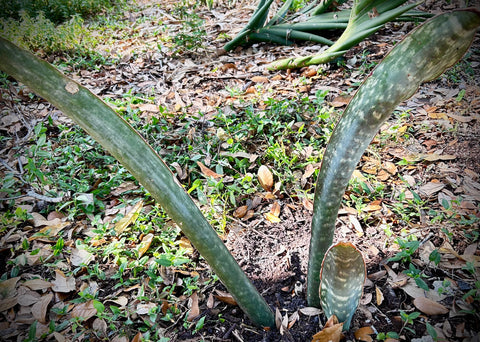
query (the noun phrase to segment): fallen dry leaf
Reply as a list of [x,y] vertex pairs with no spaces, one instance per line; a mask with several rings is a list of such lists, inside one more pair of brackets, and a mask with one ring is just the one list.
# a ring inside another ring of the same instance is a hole
[[270,211],[271,214],[277,217],[280,215],[281,208],[280,205],[278,201],[275,201],[272,206],[271,210]]
[[0,299],[0,312],[6,311],[7,310],[15,306],[18,302],[18,298],[16,297],[9,297],[11,298],[6,298]]
[[82,248],[73,248],[72,251],[70,261],[74,266],[83,266],[87,265],[95,259],[95,257],[93,254]]
[[131,342],[141,342],[143,337],[142,333],[140,332],[138,332],[134,337]]
[[304,315],[309,316],[314,316],[319,315],[322,311],[321,309],[314,307],[305,307],[298,310]]
[[41,323],[46,325],[47,321],[46,317],[48,306],[53,298],[53,294],[49,293],[41,297],[41,299],[34,304],[31,309],[33,317]]
[[190,241],[187,237],[183,236],[180,239],[179,246],[183,248],[187,254],[191,254],[190,255],[194,253],[194,249]]
[[274,183],[273,179],[273,175],[269,169],[269,168],[263,165],[259,167],[258,174],[258,179],[260,183],[260,184],[265,191],[269,192],[272,190]]
[[198,303],[198,297],[197,292],[195,292],[190,296],[189,301],[189,306],[190,310],[188,314],[187,319],[188,322],[192,322],[194,319],[200,315],[200,311]]
[[152,309],[157,307],[157,304],[155,303],[150,302],[148,303],[139,303],[136,308],[136,313],[140,315],[144,315],[149,313]]
[[215,298],[225,303],[236,306],[237,304],[236,300],[232,297],[232,295],[226,292],[220,290],[216,290],[216,293]]
[[67,293],[75,290],[75,278],[73,277],[66,277],[64,273],[61,270],[57,269],[55,271],[56,275],[56,279],[52,282],[53,286],[52,288],[54,292]]
[[236,218],[240,218],[244,217],[247,213],[248,209],[248,206],[244,205],[239,207],[234,211],[233,216]]
[[[311,342],[339,342],[343,337],[342,331],[343,327],[343,323],[338,323],[338,319],[334,315],[328,320],[323,330],[314,335]],[[334,317],[333,321],[332,317]]]
[[139,258],[143,256],[148,250],[149,249],[154,237],[154,236],[151,232],[143,237],[141,242],[140,243],[137,248]]
[[376,302],[379,307],[382,303],[384,299],[384,296],[380,288],[376,286],[375,288],[376,298]]
[[201,171],[201,172],[205,177],[220,178],[224,176],[213,171],[207,167],[202,163],[199,161],[197,161],[197,165],[200,167]]
[[83,318],[84,320],[88,320],[89,318],[94,317],[97,313],[97,311],[93,304],[93,300],[89,300],[89,301],[82,303],[79,304],[74,307],[71,312],[71,316],[77,318]]
[[352,97],[351,95],[339,95],[332,100],[331,105],[334,107],[341,107],[348,104],[350,101]]
[[267,78],[263,76],[253,76],[251,79],[252,82],[255,83],[267,83],[269,82],[268,78]]
[[374,341],[370,335],[375,333],[373,329],[369,326],[364,327],[357,329],[354,334],[356,340],[368,342]]
[[115,230],[117,234],[120,234],[125,231],[128,226],[134,223],[138,217],[140,212],[142,209],[143,205],[143,201],[140,201],[136,203],[136,204],[125,216],[115,223]]
[[41,296],[38,292],[34,291],[22,286],[20,286],[18,290],[18,304],[22,305],[23,306],[28,306],[32,305],[36,303],[40,300]]
[[93,321],[92,326],[92,328],[96,333],[101,335],[102,336],[106,337],[108,327],[106,321],[103,319],[97,318]]
[[21,277],[14,277],[0,282],[0,298],[6,298],[13,297],[16,293],[16,287],[17,283],[20,278]]
[[351,178],[356,180],[359,181],[364,182],[368,179],[357,169],[353,171],[352,176]]
[[112,302],[120,306],[121,307],[125,307],[128,303],[128,298],[125,296],[119,296],[118,298],[114,299],[110,299],[106,302]]
[[420,158],[425,160],[428,161],[447,160],[451,160],[456,159],[456,156],[447,154],[443,155],[442,155],[434,153],[432,154],[425,154],[419,155]]
[[51,287],[52,287],[52,283],[44,280],[42,279],[36,278],[38,279],[32,279],[25,281],[22,285],[27,287],[35,291],[41,290],[45,290]]
[[428,315],[438,315],[445,314],[449,312],[449,309],[444,306],[443,305],[432,300],[424,297],[417,297],[419,298],[415,298],[413,302],[416,308],[422,312]]
[[278,217],[269,212],[270,213],[265,213],[264,215],[265,219],[272,223],[277,223],[281,222],[281,219]]
[[438,182],[430,182],[424,185],[419,188],[419,191],[428,197],[438,192],[444,188],[445,186],[445,184]]

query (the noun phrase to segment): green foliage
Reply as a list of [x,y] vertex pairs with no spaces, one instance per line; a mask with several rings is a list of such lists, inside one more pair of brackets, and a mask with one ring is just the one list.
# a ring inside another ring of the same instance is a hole
[[420,242],[416,240],[411,240],[400,238],[398,238],[394,241],[398,244],[401,251],[397,253],[394,257],[391,258],[387,261],[395,261],[410,262],[412,256],[420,246]]
[[384,333],[382,332],[377,334],[376,339],[377,337],[377,340],[383,341],[387,339],[398,339],[400,338],[398,334],[398,333],[390,331],[391,332]]
[[415,319],[417,319],[420,315],[421,314],[420,312],[416,312],[406,313],[407,312],[401,310],[400,312],[400,316],[403,322],[404,322],[401,330],[400,333],[400,335],[403,330],[406,330],[412,333],[413,334],[415,334],[415,330],[414,330],[406,325],[411,325],[413,324]]
[[19,19],[23,16],[35,17],[42,14],[48,20],[56,24],[67,21],[72,17],[77,15],[83,18],[93,15],[112,7],[120,2],[119,0],[0,0],[0,18],[5,18]]
[[0,19],[0,35],[1,35],[20,46],[33,51],[38,51],[42,54],[63,53],[81,55],[87,55],[91,53],[90,48],[92,47],[93,39],[83,25],[85,21],[79,16],[74,16],[63,24],[56,25],[44,16],[42,11],[35,17],[31,17],[23,11],[18,20],[10,18]]

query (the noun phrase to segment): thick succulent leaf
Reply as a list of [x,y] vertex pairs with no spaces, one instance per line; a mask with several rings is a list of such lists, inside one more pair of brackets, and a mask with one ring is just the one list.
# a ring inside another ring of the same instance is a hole
[[[275,69],[298,68],[310,65],[314,65],[327,63],[333,60],[332,56],[335,52],[348,50],[355,45],[381,28],[385,23],[393,20],[418,5],[417,3],[401,6],[407,0],[355,0],[351,11],[347,27],[335,43],[322,53],[307,57],[280,59],[267,67],[271,70]],[[374,8],[377,15],[371,18],[370,13]]]
[[[318,59],[322,63],[327,63],[336,52],[346,50],[383,26],[385,22],[401,18],[408,9],[416,6],[416,4],[400,7],[407,0],[355,0],[353,10],[348,9],[339,11],[321,13],[336,3],[330,0],[322,1],[318,5],[314,2],[293,14],[288,16],[288,11],[293,4],[292,0],[286,0],[283,5],[268,23],[264,25],[271,1],[261,0],[246,27],[239,32],[236,37],[224,46],[224,51],[229,51],[239,45],[248,44],[255,42],[266,42],[289,46],[292,42],[289,37],[296,41],[309,41],[332,46],[327,53],[298,59],[288,59],[272,64],[271,68],[301,67],[306,65],[317,64]],[[343,30],[347,29],[332,47],[333,43],[318,35],[320,30]],[[421,20],[425,19],[425,13],[411,12],[406,16],[401,20]],[[278,32],[273,32],[274,29],[280,29],[293,33],[281,34],[288,39],[280,39]],[[378,16],[370,18],[371,12],[374,8]]]
[[480,24],[480,12],[475,9],[452,12],[440,15],[426,22],[408,35],[387,55],[360,87],[349,104],[334,131],[325,152],[317,181],[314,204],[314,215],[312,221],[312,233],[309,258],[307,298],[309,306],[318,306],[320,302],[318,297],[319,273],[324,254],[332,243],[336,219],[343,194],[357,163],[382,124],[391,114],[397,105],[414,94],[422,82],[433,80],[460,59],[468,49]]
[[343,329],[348,331],[351,320],[355,312],[363,292],[363,286],[366,275],[366,269],[362,254],[350,243],[343,243],[341,242],[331,247],[327,252],[323,261],[320,277],[320,295],[321,305],[327,318],[334,315],[338,318],[339,322],[343,322]]
[[159,156],[129,124],[100,99],[93,94],[89,90],[68,78],[48,63],[21,49],[10,42],[0,37],[0,69],[24,84],[54,105],[78,124],[128,169],[132,174],[151,194],[177,224],[206,260],[234,297],[239,305],[254,322],[261,326],[274,327],[274,314],[238,265],[220,238]]

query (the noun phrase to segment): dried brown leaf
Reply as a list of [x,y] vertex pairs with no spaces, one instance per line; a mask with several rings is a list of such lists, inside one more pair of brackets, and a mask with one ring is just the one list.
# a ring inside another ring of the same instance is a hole
[[46,317],[48,306],[53,298],[53,294],[49,293],[41,297],[41,299],[35,303],[32,307],[32,313],[33,317],[41,323],[46,325],[47,321]]
[[35,291],[41,290],[45,290],[52,287],[54,285],[50,282],[46,281],[42,279],[36,278],[38,279],[32,279],[25,281],[22,285],[27,287]]
[[309,316],[315,316],[321,314],[322,311],[318,308],[314,307],[305,307],[298,310],[304,315]]
[[445,184],[438,182],[434,182],[432,181],[424,185],[419,188],[419,192],[420,192],[427,196],[430,196],[438,192],[444,188],[445,186]]
[[198,303],[198,296],[197,292],[195,292],[190,296],[189,301],[189,306],[190,310],[188,314],[187,319],[188,322],[192,322],[194,319],[200,315],[200,311]]
[[281,208],[279,202],[277,201],[275,201],[272,206],[270,212],[273,215],[277,217],[280,215]]
[[75,278],[73,277],[66,277],[64,273],[61,270],[57,269],[55,271],[56,275],[56,279],[52,282],[53,286],[52,288],[54,292],[67,293],[75,290]]
[[352,175],[352,179],[356,179],[354,180],[364,182],[368,179],[357,169],[353,171]]
[[220,178],[224,176],[219,174],[218,174],[207,167],[202,163],[199,161],[197,161],[197,165],[200,167],[201,171],[201,172],[205,177]]
[[143,337],[142,333],[140,332],[138,332],[134,337],[131,342],[141,342]]
[[148,303],[139,303],[136,308],[136,313],[140,315],[145,315],[149,313],[152,309],[157,307],[157,304],[155,303],[150,302]]
[[143,207],[143,201],[140,201],[136,203],[136,204],[125,216],[115,223],[115,230],[117,234],[120,234],[124,232],[127,228],[127,227],[135,222],[139,215],[139,214]]
[[0,312],[6,311],[7,310],[15,306],[18,302],[17,297],[9,297],[11,298],[6,298],[0,299]]
[[22,305],[23,306],[28,306],[32,305],[36,303],[40,300],[41,296],[38,292],[34,291],[22,286],[20,286],[18,290],[18,304]]
[[269,81],[267,77],[261,76],[253,76],[251,79],[252,82],[257,83],[268,83]]
[[114,299],[109,299],[108,302],[112,302],[120,306],[121,307],[125,307],[128,303],[128,298],[125,296],[119,296],[118,298]]
[[444,306],[443,305],[432,300],[424,297],[419,297],[414,299],[413,303],[417,309],[424,313],[428,315],[438,315],[445,314],[449,312],[449,309]]
[[331,105],[334,107],[341,107],[347,105],[350,101],[352,97],[351,95],[339,95],[332,100]]
[[248,210],[248,206],[244,205],[239,207],[234,211],[233,216],[236,218],[241,218],[245,216],[247,214]]
[[370,335],[374,334],[375,333],[373,329],[369,326],[367,326],[365,327],[359,328],[359,329],[355,331],[354,335],[356,340],[368,342],[374,341]]
[[388,161],[383,163],[383,169],[392,175],[395,175],[398,171],[398,169],[394,163]]
[[261,165],[258,171],[258,179],[263,189],[268,192],[272,190],[274,184],[273,175],[269,169],[269,168],[263,165]]
[[442,155],[434,153],[430,154],[427,154],[419,155],[420,158],[425,160],[428,161],[448,160],[450,160],[456,159],[456,156],[447,154],[443,155]]
[[281,219],[269,212],[270,213],[265,213],[264,215],[265,219],[272,223],[277,223],[281,222]]
[[384,297],[384,296],[380,288],[376,286],[375,288],[376,298],[376,302],[377,306],[379,306],[383,303]]
[[302,201],[302,206],[303,204],[304,208],[310,211],[313,211],[313,202],[308,199],[309,198],[304,197]]
[[180,240],[179,245],[181,247],[185,250],[187,254],[192,254],[194,253],[194,249],[190,241],[187,237],[183,236]]
[[288,324],[287,328],[289,329],[298,321],[300,317],[299,316],[298,311],[296,311],[289,317]]
[[236,300],[232,297],[232,295],[226,292],[220,290],[216,290],[217,295],[215,295],[215,298],[225,303],[236,306],[237,304]]
[[93,321],[92,325],[92,329],[98,334],[102,336],[106,337],[107,331],[107,326],[108,328],[106,321],[103,319],[97,318]]
[[72,251],[70,261],[74,266],[78,266],[87,265],[95,259],[95,255],[82,248],[81,249],[77,248],[73,248]]
[[89,301],[82,303],[79,304],[74,307],[71,312],[71,316],[77,318],[83,318],[84,320],[88,320],[89,318],[94,317],[97,313],[97,311],[93,304],[93,300],[89,300]]
[[139,258],[143,256],[148,250],[149,249],[154,237],[154,236],[151,232],[143,237],[141,242],[140,243],[137,247],[138,255]]
[[7,298],[15,296],[16,292],[16,287],[17,283],[20,278],[21,277],[14,277],[0,282],[0,298]]
[[338,323],[338,319],[336,323],[328,323],[328,321],[324,328],[324,329],[319,332],[313,336],[312,341],[313,342],[339,342],[343,337],[342,331],[343,327],[343,323]]

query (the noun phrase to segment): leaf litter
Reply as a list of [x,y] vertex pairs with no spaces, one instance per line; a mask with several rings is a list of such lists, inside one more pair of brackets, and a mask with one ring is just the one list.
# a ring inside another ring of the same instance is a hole
[[[467,217],[479,218],[480,92],[478,78],[455,84],[446,76],[421,87],[415,96],[402,105],[399,110],[413,114],[399,126],[394,117],[381,129],[390,139],[385,143],[375,138],[355,173],[355,180],[366,193],[372,193],[379,182],[391,191],[388,195],[358,207],[350,200],[356,191],[350,186],[339,217],[336,239],[354,242],[366,257],[369,277],[361,305],[354,318],[351,338],[367,341],[377,332],[399,331],[402,324],[398,310],[421,311],[426,316],[414,322],[415,337],[411,333],[403,338],[428,336],[425,321],[432,325],[439,338],[454,341],[472,341],[478,332],[478,291],[474,292],[479,270],[478,237],[478,221],[462,222]],[[319,74],[315,68],[266,75],[261,66],[291,51],[301,54],[312,47],[277,47],[255,45],[230,55],[210,56],[221,44],[212,38],[220,32],[227,32],[232,36],[244,26],[255,4],[241,8],[220,4],[213,11],[201,10],[211,39],[198,54],[186,54],[177,59],[153,47],[157,42],[148,38],[118,40],[116,48],[122,56],[118,66],[104,66],[98,71],[70,70],[70,76],[102,97],[116,98],[129,91],[133,84],[135,92],[155,96],[153,103],[132,104],[131,108],[140,110],[140,115],[150,120],[164,108],[172,114],[192,116],[201,111],[207,119],[221,107],[228,113],[230,106],[243,107],[242,101],[258,101],[260,109],[272,92],[280,98],[294,97],[298,93],[311,97],[319,90],[328,90],[327,102],[334,108],[342,109],[349,99],[348,90],[365,76],[354,70],[350,75],[344,68],[332,66]],[[227,341],[303,341],[324,338],[314,334],[328,328],[320,310],[308,307],[303,297],[312,205],[312,198],[294,198],[275,182],[271,170],[281,173],[274,165],[264,164],[261,148],[237,153],[233,158],[246,158],[252,166],[259,165],[258,181],[264,192],[246,196],[245,204],[232,208],[233,220],[225,235],[225,241],[240,264],[278,313],[279,331],[262,331],[251,326],[229,294],[218,284],[193,293],[176,304],[164,302],[160,304],[162,315],[178,309],[189,322],[196,322],[200,316],[210,317],[213,323],[205,323],[202,338],[221,338]],[[49,198],[34,196],[17,199],[17,205],[34,204],[28,211],[33,219],[29,224],[8,227],[1,233],[2,261],[13,260],[29,271],[0,282],[1,339],[12,340],[37,320],[37,336],[47,331],[49,322],[61,323],[72,317],[82,317],[87,327],[104,334],[112,333],[102,320],[93,299],[79,303],[74,301],[76,292],[85,291],[95,293],[101,302],[132,310],[143,321],[159,304],[137,299],[144,282],[115,288],[109,279],[96,285],[81,280],[84,265],[96,263],[108,274],[108,269],[120,267],[107,258],[97,258],[75,245],[74,238],[95,231],[87,222],[74,222],[64,217],[44,217],[38,210]],[[424,271],[429,290],[421,289],[414,280],[405,274],[406,264],[387,260],[400,251],[389,234],[415,237],[422,243],[411,262]],[[409,27],[390,25],[348,53],[348,59],[370,51],[370,61],[377,62],[391,45],[392,37],[401,37]],[[28,100],[21,90],[16,90],[19,110],[37,122],[50,115],[56,124],[72,125],[62,114],[40,100]],[[17,139],[23,139],[32,133],[32,126],[8,109],[2,109],[1,130],[7,133],[20,132]],[[179,25],[166,9],[174,3],[168,0],[163,7],[146,4],[139,14],[147,18],[162,17],[173,29]],[[60,236],[65,238],[69,252],[68,258],[60,259],[53,270],[45,268],[41,260],[53,260],[53,245]],[[113,226],[119,235],[135,222],[144,202],[137,202],[136,206],[123,209],[124,217]],[[20,164],[12,151],[18,140],[2,145],[2,178],[8,168],[17,170]],[[392,211],[395,205],[405,206],[397,199],[402,194],[418,208],[409,221]],[[169,336],[173,341],[194,338],[181,324],[171,322],[161,325],[162,329],[171,329]],[[146,233],[131,245],[139,257],[146,255],[154,242],[155,236]],[[319,165],[309,163],[297,179],[304,190],[311,185]],[[180,271],[173,267],[160,266],[165,284],[181,283]],[[113,198],[136,191],[139,186],[128,180],[112,191]],[[219,179],[222,175],[210,169],[207,162],[196,161],[203,176]],[[129,338],[113,334],[111,340],[136,341],[143,335],[135,330]],[[191,171],[175,164],[178,179],[186,182]],[[341,328],[334,324],[326,338],[330,340],[340,338]],[[22,252],[21,242],[28,239],[37,254]],[[71,337],[71,331],[52,332],[51,337],[60,340]],[[182,133],[180,129],[169,136],[171,143],[177,143]],[[438,264],[429,259],[433,250],[439,250]],[[103,218],[106,223],[119,212],[116,208]],[[459,87],[465,90],[464,100],[457,101]],[[471,65],[478,72],[479,61],[474,55]],[[450,218],[436,224],[433,215]],[[455,7],[453,3],[449,5],[426,4],[436,11],[436,6]],[[223,326],[218,324],[218,312],[226,319]],[[66,306],[66,315],[55,314],[53,308],[61,311]],[[76,267],[82,269],[78,275],[68,275]],[[217,130],[215,134],[224,140],[230,139]],[[145,47],[146,53],[133,54],[140,47]],[[116,242],[98,240],[98,246]],[[13,270],[5,263],[1,272]],[[181,272],[205,272],[200,268]],[[239,89],[238,95],[226,89]],[[472,47],[478,49],[478,40]]]

